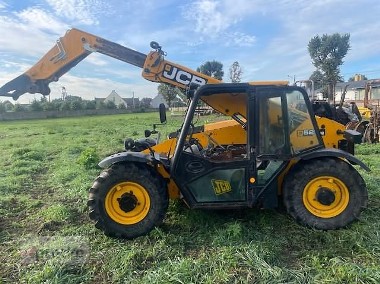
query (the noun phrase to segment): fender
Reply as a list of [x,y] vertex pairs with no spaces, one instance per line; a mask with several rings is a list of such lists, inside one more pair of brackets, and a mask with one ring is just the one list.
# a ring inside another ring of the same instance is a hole
[[153,163],[160,162],[159,159],[158,155],[153,156],[152,154],[148,153],[125,151],[126,152],[122,152],[111,155],[105,158],[101,161],[98,163],[99,167],[103,168],[107,168],[113,164],[121,162],[140,162],[145,164],[149,163]]
[[326,149],[315,150],[317,151],[301,154],[299,157],[300,159],[307,160],[315,158],[326,157],[331,157],[344,158],[354,165],[361,165],[359,166],[368,172],[372,171],[370,169],[370,168],[361,161],[351,154],[347,152],[337,149],[328,149],[324,148]]

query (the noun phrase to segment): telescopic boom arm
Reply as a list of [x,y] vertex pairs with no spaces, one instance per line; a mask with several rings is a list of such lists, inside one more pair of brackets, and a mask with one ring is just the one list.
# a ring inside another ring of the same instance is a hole
[[158,43],[152,41],[151,46],[154,50],[147,55],[121,45],[91,34],[77,29],[71,29],[62,37],[57,41],[56,45],[45,54],[37,63],[24,73],[4,85],[0,89],[0,96],[12,97],[15,101],[22,95],[26,93],[39,93],[45,96],[50,94],[49,84],[54,81],[58,81],[61,76],[66,73],[93,52],[98,52],[141,68],[143,69],[142,76],[149,81],[167,83],[184,89],[192,83],[200,85],[208,83],[221,83],[216,79],[177,64],[164,60],[165,55]]

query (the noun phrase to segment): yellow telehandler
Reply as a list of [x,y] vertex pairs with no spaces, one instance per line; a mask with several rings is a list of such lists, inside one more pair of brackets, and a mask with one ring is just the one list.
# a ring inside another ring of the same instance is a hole
[[[186,90],[189,103],[183,123],[180,129],[161,142],[149,137],[152,131],[146,131],[146,137],[138,140],[126,139],[125,150],[105,158],[98,165],[104,169],[96,179],[89,192],[88,206],[90,218],[95,222],[95,226],[109,236],[133,238],[146,234],[163,221],[170,199],[180,198],[191,208],[208,208],[214,209],[259,207],[264,208],[275,208],[283,201],[288,213],[298,222],[309,227],[325,230],[345,227],[357,218],[367,203],[367,189],[364,181],[353,165],[358,165],[369,172],[368,167],[353,155],[355,143],[360,143],[361,135],[354,130],[345,130],[345,126],[327,118],[315,116],[308,96],[303,88],[288,85],[287,81],[234,83],[225,83],[177,64],[165,60],[165,53],[157,42],[151,42],[152,51],[147,55],[73,28],[65,34],[45,56],[26,72],[0,88],[0,95],[16,98],[27,92],[49,94],[49,83],[56,80],[92,52],[100,52],[141,68],[143,77],[149,81],[166,83]],[[198,126],[194,125],[197,107],[201,101],[214,110],[229,117],[228,120]],[[166,107],[161,105],[159,109],[161,124],[166,122]]]

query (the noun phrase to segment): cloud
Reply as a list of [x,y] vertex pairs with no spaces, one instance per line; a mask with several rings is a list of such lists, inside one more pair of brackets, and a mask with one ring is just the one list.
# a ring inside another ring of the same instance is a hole
[[100,14],[107,14],[110,10],[109,5],[106,1],[98,0],[45,0],[51,7],[58,16],[65,18],[71,21],[86,25],[98,25],[100,21],[96,18]]
[[194,23],[195,23],[195,31],[210,36],[216,35],[227,30],[229,28],[236,25],[243,20],[245,16],[252,15],[259,11],[258,6],[255,2],[247,0],[226,0],[222,1],[208,0],[199,0],[183,6],[182,10],[182,14],[184,18]]
[[97,53],[92,53],[90,56],[86,57],[85,61],[93,65],[99,66],[101,67],[106,66],[110,63],[108,61],[101,57],[104,57],[104,55]]
[[19,22],[28,27],[29,30],[40,30],[55,33],[53,34],[61,33],[68,29],[68,25],[59,20],[53,16],[47,11],[37,8],[32,7],[15,14],[19,21]]
[[243,47],[243,46],[247,47],[251,46],[256,42],[256,38],[255,36],[251,36],[240,32],[233,32],[229,33],[226,33],[224,39],[225,37],[224,45],[227,46],[234,46]]
[[0,1],[0,10],[5,9],[7,7],[7,3],[3,2],[5,1]]
[[64,32],[68,27],[66,24],[56,19],[49,13],[47,11],[36,8],[29,8],[18,12],[14,12],[9,15],[0,16],[0,35],[0,52],[15,53],[18,57],[18,61],[22,61],[24,56],[39,56],[47,51],[48,47],[54,43],[51,38]]
[[251,46],[255,41],[255,36],[247,34],[240,30],[232,30],[233,28],[238,29],[238,23],[242,21],[245,16],[254,12],[256,9],[247,9],[247,5],[252,6],[252,2],[246,0],[226,1],[200,0],[183,6],[182,10],[182,14],[185,19],[189,21],[189,25],[195,26],[194,31],[200,35],[200,37],[192,43],[188,41],[188,45],[198,45],[199,43],[204,41],[203,37],[207,37],[208,41],[213,40],[223,40],[225,46]]
[[183,15],[187,19],[195,22],[195,31],[204,34],[209,34],[211,37],[226,29],[230,26],[230,22],[227,20],[223,20],[223,16],[219,8],[219,4],[217,1],[207,0],[203,0],[201,1],[197,1],[191,4],[189,4],[185,7]]
[[3,78],[9,76],[9,79],[12,79],[8,73],[11,72],[19,72],[17,73],[24,72],[28,67],[29,69],[30,65],[26,63],[22,62],[16,62],[10,58],[7,58],[7,56],[2,56],[1,55],[2,59],[0,59],[0,64],[2,67],[0,73],[0,85],[2,81],[6,82],[7,81]]

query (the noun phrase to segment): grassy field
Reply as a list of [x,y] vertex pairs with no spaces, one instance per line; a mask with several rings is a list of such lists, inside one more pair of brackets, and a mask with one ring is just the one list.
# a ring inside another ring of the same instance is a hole
[[[164,224],[146,236],[130,241],[107,238],[88,220],[86,203],[88,191],[99,170],[96,166],[98,160],[113,152],[123,150],[123,139],[128,136],[134,138],[143,137],[143,129],[150,128],[152,123],[158,122],[158,113],[150,113],[67,119],[0,123],[0,261],[0,282],[9,283],[269,283],[380,283],[380,145],[360,145],[356,155],[371,167],[372,173],[361,172],[367,183],[369,194],[369,203],[360,220],[346,229],[326,232],[309,229],[298,225],[284,213],[266,210],[224,211],[220,212],[189,210],[180,202],[171,202]],[[166,132],[177,128],[182,118],[169,117],[169,125],[159,128]]]

